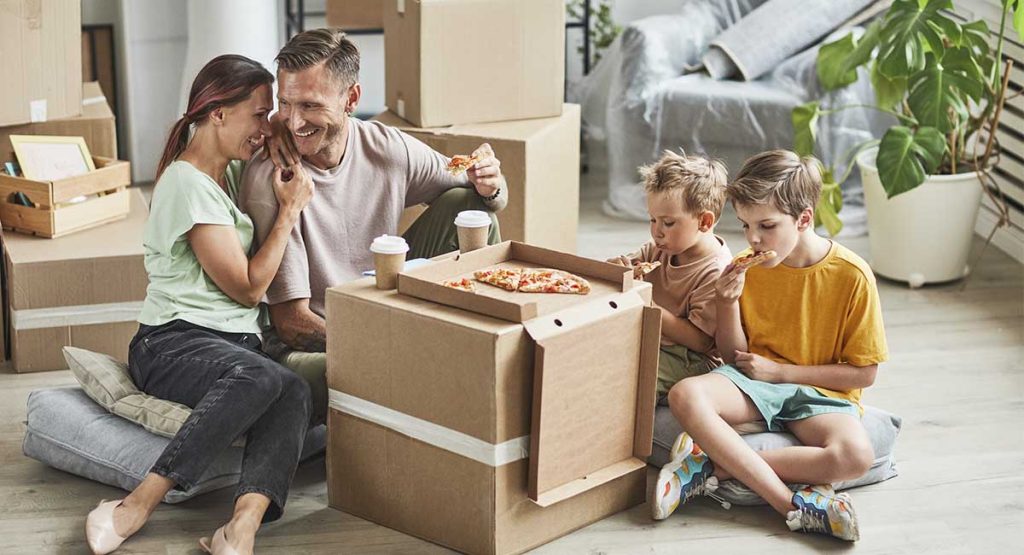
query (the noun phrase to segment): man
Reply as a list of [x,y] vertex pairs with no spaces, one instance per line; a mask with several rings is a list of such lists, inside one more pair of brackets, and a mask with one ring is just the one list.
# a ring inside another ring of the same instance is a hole
[[327,392],[325,377],[325,289],[361,277],[361,272],[374,266],[369,246],[375,236],[396,233],[402,209],[424,202],[431,205],[404,234],[411,247],[409,258],[430,257],[457,249],[457,234],[453,222],[458,211],[470,209],[490,211],[492,222],[489,244],[500,241],[495,213],[507,204],[507,186],[490,145],[482,144],[473,154],[483,158],[463,175],[454,177],[445,170],[449,159],[395,128],[350,117],[360,101],[359,51],[340,29],[317,29],[295,35],[278,55],[278,112],[275,118],[275,136],[268,147],[270,158],[257,156],[244,170],[239,205],[254,220],[257,242],[269,235],[278,210],[271,179],[274,163],[285,167],[300,158],[315,183],[315,195],[293,230],[280,269],[266,295],[273,329],[264,334],[265,352],[309,381],[313,398],[313,422],[321,422],[326,418]]

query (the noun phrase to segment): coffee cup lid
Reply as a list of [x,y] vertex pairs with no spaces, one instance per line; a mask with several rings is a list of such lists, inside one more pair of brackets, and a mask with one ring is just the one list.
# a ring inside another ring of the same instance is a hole
[[454,222],[456,226],[472,228],[489,226],[491,223],[491,219],[487,212],[476,210],[468,210],[459,212],[457,217]]
[[370,247],[371,252],[382,254],[403,254],[409,251],[409,246],[403,237],[397,236],[383,235],[374,239]]

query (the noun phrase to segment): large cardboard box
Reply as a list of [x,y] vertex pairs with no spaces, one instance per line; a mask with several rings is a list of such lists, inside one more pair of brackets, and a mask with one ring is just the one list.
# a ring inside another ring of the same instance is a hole
[[[370,278],[356,281],[327,291],[327,379],[330,390],[329,437],[327,460],[329,505],[335,508],[466,553],[520,553],[644,501],[647,471],[644,459],[650,453],[661,312],[650,306],[650,284],[633,281],[631,273],[622,267],[513,242],[507,242],[468,253],[444,255],[429,265],[401,273],[397,291],[379,291]],[[494,265],[561,268],[586,277],[593,287],[589,295],[550,295],[513,293],[479,283],[475,293],[446,288],[438,282]]]
[[9,139],[10,135],[32,135],[77,136],[83,137],[92,155],[107,158],[117,159],[117,142],[115,117],[98,83],[92,82],[82,84],[82,95],[81,116],[15,126],[0,127],[0,161],[11,161],[16,159]]
[[575,253],[578,225],[579,201],[579,160],[580,106],[567,103],[560,117],[481,124],[471,124],[429,129],[415,127],[388,111],[373,118],[401,129],[445,155],[468,154],[485,142],[490,144],[499,160],[509,187],[509,204],[498,216],[502,238]]
[[0,126],[44,121],[75,116],[80,113],[82,97],[81,26],[81,6],[79,0],[5,0],[0,3],[0,59],[3,63],[0,78]]
[[385,58],[385,103],[396,114],[422,128],[463,123],[486,122],[558,116],[561,112],[564,95],[565,35],[565,0],[384,0]]
[[67,368],[61,352],[63,346],[70,345],[108,354],[126,362],[128,345],[138,326],[136,320],[146,293],[148,279],[143,263],[142,233],[149,210],[140,191],[131,189],[131,212],[127,219],[58,239],[47,239],[7,232],[3,233],[6,272],[5,295],[9,336],[8,348],[14,369],[19,373]]
[[383,29],[383,9],[385,3],[394,0],[326,0],[326,22],[331,27],[337,27],[347,31],[354,30]]

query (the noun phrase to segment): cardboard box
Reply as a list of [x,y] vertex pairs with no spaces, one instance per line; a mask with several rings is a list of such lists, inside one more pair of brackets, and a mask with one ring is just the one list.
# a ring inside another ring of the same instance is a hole
[[117,141],[115,117],[98,83],[92,82],[82,84],[82,98],[81,115],[71,118],[7,127],[0,127],[0,161],[12,161],[16,159],[9,139],[10,135],[30,135],[79,136],[83,137],[92,155],[107,158],[117,158]]
[[6,0],[0,8],[0,51],[3,61],[0,82],[0,126],[13,125],[77,116],[80,112],[82,100],[81,93],[82,70],[81,53],[81,3],[77,0]]
[[[53,181],[43,181],[0,174],[0,221],[2,228],[49,238],[55,238],[125,218],[130,210],[130,195],[127,189],[131,181],[130,166],[128,162],[93,156],[93,161],[96,169],[85,174]],[[16,193],[23,193],[34,206],[19,205],[9,200]],[[87,199],[79,201],[82,196]]]
[[137,317],[146,294],[148,279],[143,263],[142,234],[149,210],[140,190],[130,190],[131,212],[127,219],[60,239],[46,239],[7,232],[3,233],[6,272],[5,295],[12,364],[17,373],[62,369],[67,368],[61,350],[66,344],[108,354],[126,362],[128,344],[138,328]]
[[390,0],[326,0],[326,19],[328,26],[340,28],[347,31],[352,30],[383,29],[383,13],[384,3]]
[[486,122],[558,116],[562,109],[565,75],[565,0],[384,0],[385,58],[385,103],[396,114],[422,128],[463,123]]
[[[659,310],[650,306],[650,284],[635,281],[622,267],[513,242],[507,242],[468,253],[444,255],[431,264],[400,274],[398,291],[379,291],[370,278],[349,283],[327,291],[327,376],[331,402],[327,464],[329,504],[335,508],[466,553],[520,553],[644,501],[647,471],[644,460],[651,449],[660,322]],[[512,293],[479,283],[476,294],[443,287],[438,282],[494,265],[562,268],[588,278],[593,288],[589,295],[549,295]]]
[[482,124],[462,125],[431,129],[417,128],[388,111],[373,118],[401,129],[445,155],[468,154],[485,142],[490,144],[499,160],[509,187],[509,201],[507,207],[497,214],[502,238],[569,252],[576,252],[579,205],[579,160],[580,106],[567,103],[560,117]]

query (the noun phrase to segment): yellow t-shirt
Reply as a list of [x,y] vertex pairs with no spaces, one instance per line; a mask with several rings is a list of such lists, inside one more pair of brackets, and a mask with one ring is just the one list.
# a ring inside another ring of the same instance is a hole
[[[856,366],[868,366],[886,361],[888,354],[879,297],[874,276],[866,262],[853,252],[833,241],[828,254],[818,263],[806,268],[792,268],[781,264],[773,268],[755,267],[748,269],[740,302],[742,325],[747,338],[749,351],[777,362],[805,366],[845,363]],[[847,399],[860,406],[861,389],[841,392],[815,386],[825,396]]]

